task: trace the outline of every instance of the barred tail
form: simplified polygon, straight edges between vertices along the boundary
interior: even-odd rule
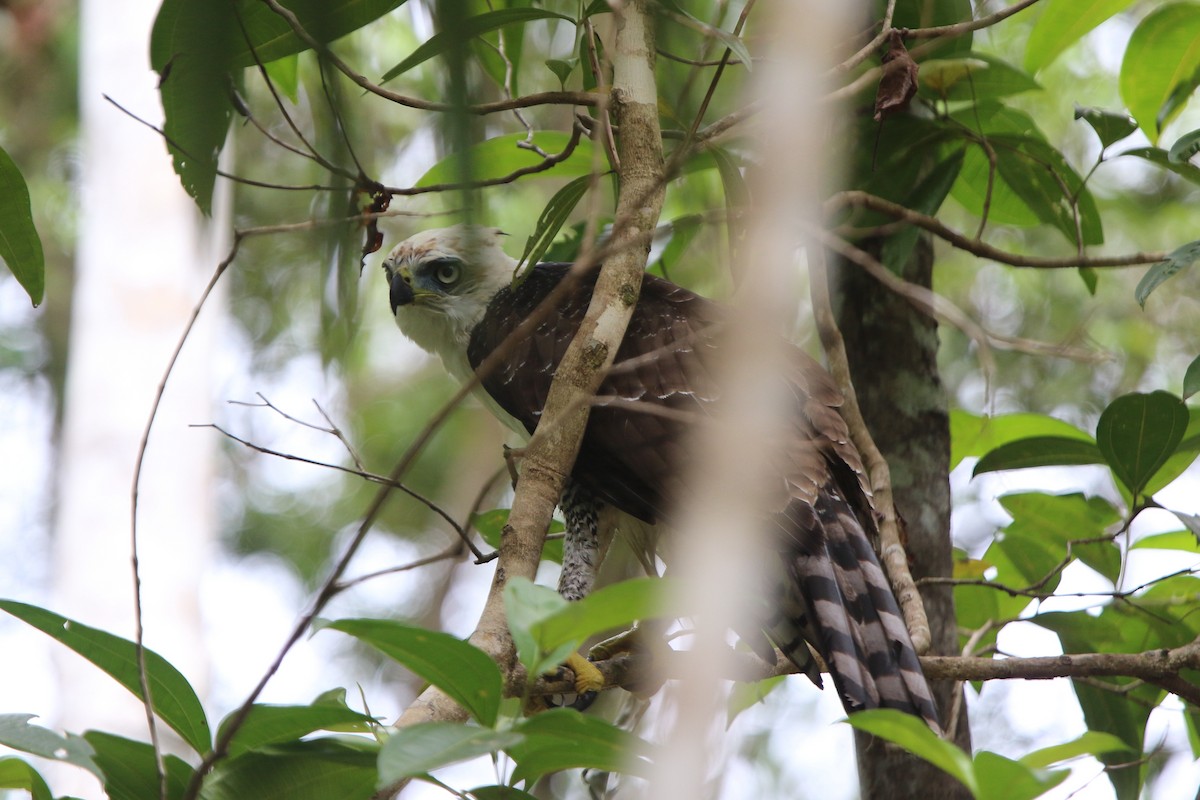
[[[847,712],[879,707],[892,708],[922,717],[935,731],[940,731],[936,709],[896,601],[859,520],[832,480],[819,495],[814,506],[795,499],[784,516],[783,524],[789,526],[785,559],[792,578],[770,633],[786,656],[820,685],[820,680],[803,640],[810,641],[826,663]]]

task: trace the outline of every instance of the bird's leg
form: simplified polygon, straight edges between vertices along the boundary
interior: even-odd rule
[[[591,492],[573,480],[568,483],[559,504],[564,516],[565,530],[562,565],[558,588],[559,594],[570,602],[581,599],[590,593],[595,581],[599,551],[599,516],[604,503]]]
[[[559,594],[569,601],[580,600],[590,592],[594,584],[600,551],[599,518],[604,502],[576,481],[570,480],[559,503],[564,516],[565,530],[562,566],[558,588]],[[580,653],[571,653],[565,664],[574,673],[577,699],[573,705],[577,708],[587,708],[604,684],[603,675]]]

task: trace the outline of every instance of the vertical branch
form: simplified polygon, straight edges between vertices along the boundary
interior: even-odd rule
[[[503,588],[512,577],[534,578],[539,561],[543,539],[577,453],[590,409],[590,400],[611,365],[637,301],[653,228],[657,222],[663,199],[663,161],[654,76],[654,28],[644,0],[633,0],[617,11],[612,102],[620,124],[619,155],[622,169],[611,251],[614,255],[603,264],[586,317],[558,367],[538,429],[527,447],[492,586],[471,642],[488,652],[507,673],[515,666],[515,650],[507,627],[502,600]],[[401,726],[437,719],[460,720],[466,715],[444,695],[431,687],[404,712],[397,724]],[[380,794],[385,797],[400,787],[389,787]]]

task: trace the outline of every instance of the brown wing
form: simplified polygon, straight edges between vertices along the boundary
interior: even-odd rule
[[[899,610],[871,546],[877,530],[864,470],[839,411],[843,397],[826,371],[800,350],[794,350],[783,377],[795,409],[783,439],[781,470],[788,490],[774,512],[779,531],[780,571],[774,582],[776,615],[764,625],[785,654],[819,684],[820,679],[804,641],[810,642],[827,663],[847,711],[884,706],[920,715],[936,726],[936,713]],[[721,307],[665,280],[646,275],[635,311],[611,371],[600,387],[571,477],[621,510],[652,523],[687,497],[679,479],[686,474],[688,424],[715,412],[720,393],[709,370],[723,317]],[[532,433],[544,406],[554,371],[580,324],[594,288],[595,276],[586,279],[528,338],[515,343],[503,367],[483,380],[485,390]],[[542,265],[534,268],[518,288],[502,290],[472,334],[468,356],[476,367],[564,276],[570,265]]]

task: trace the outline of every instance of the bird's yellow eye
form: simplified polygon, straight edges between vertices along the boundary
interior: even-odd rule
[[[450,285],[454,283],[459,279],[461,272],[460,264],[456,260],[446,259],[437,262],[435,266],[434,277],[438,282],[444,285]]]

